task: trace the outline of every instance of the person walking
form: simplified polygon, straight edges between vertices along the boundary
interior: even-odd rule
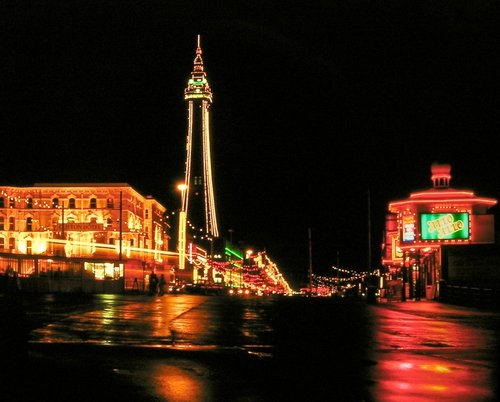
[[[163,273],[162,273],[159,278],[158,287],[159,285],[159,295],[162,296],[164,295],[164,290],[166,283],[166,281]]]
[[[157,293],[158,279],[157,275],[153,272],[155,271],[151,271],[151,273],[149,276],[149,295],[151,296],[156,294]]]

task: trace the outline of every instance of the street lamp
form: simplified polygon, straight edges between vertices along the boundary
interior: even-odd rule
[[[179,214],[179,219],[178,242],[179,264],[179,269],[184,271],[185,267],[185,262],[186,240],[186,219],[185,200],[187,187],[184,183],[177,185],[177,189],[181,191],[181,208]]]

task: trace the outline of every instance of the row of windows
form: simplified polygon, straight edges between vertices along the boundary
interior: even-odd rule
[[[32,231],[33,229],[33,219],[32,217],[28,217],[27,219],[26,217],[26,231]],[[9,217],[8,230],[14,231],[15,229],[15,218],[13,217]],[[5,218],[0,216],[0,230],[5,230]]]
[[[14,249],[15,247],[15,239],[13,238],[9,238],[9,249]],[[5,247],[5,239],[1,237],[0,238],[0,249],[4,249]],[[30,243],[30,247],[31,245],[31,241],[29,241]]]
[[[26,240],[26,253],[28,254],[32,254],[32,241],[30,240]],[[8,238],[9,242],[8,246],[9,250],[11,250],[15,249],[15,238]],[[0,250],[4,250],[5,248],[5,242],[6,238],[0,237]],[[111,239],[108,239],[110,245],[114,245],[115,243],[115,239],[113,238],[109,238]],[[134,246],[134,239],[129,239],[129,246],[132,247]]]
[[[32,231],[33,225],[33,219],[32,217],[28,217],[27,219],[26,217],[26,231]],[[13,217],[9,217],[8,228],[7,230],[14,231],[15,229],[15,218]],[[5,218],[2,216],[0,216],[0,231],[6,230],[5,229]],[[112,218],[108,217],[106,221],[106,223],[108,227],[112,226],[113,220],[112,222]],[[89,223],[96,223],[96,218],[92,218]],[[57,224],[58,222],[58,218],[54,218],[56,219],[53,223],[53,224]],[[74,223],[69,217],[67,223]]]
[[[13,217],[9,217],[9,221],[8,230],[15,230],[15,218]],[[5,230],[5,221],[4,217],[1,217],[0,215],[0,230]]]
[[[92,197],[89,201],[89,208],[93,209],[97,209],[97,199]],[[114,209],[114,202],[113,198],[108,198],[106,201],[106,205],[108,209]],[[76,209],[76,199],[70,197],[68,207],[70,209]],[[30,197],[26,199],[26,208],[30,209],[33,208],[33,198]],[[60,203],[59,198],[52,198],[52,207],[55,208],[59,207]],[[15,199],[9,197],[9,208],[15,208]],[[0,208],[5,208],[6,203],[4,197],[0,197]]]

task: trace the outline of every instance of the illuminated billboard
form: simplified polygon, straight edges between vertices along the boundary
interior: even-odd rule
[[[403,232],[402,236],[403,242],[414,242],[415,240],[415,221],[413,215],[406,215],[402,217],[403,225]]]
[[[469,215],[466,213],[440,213],[436,214],[424,213],[420,215],[421,240],[444,240],[467,239],[469,238]]]

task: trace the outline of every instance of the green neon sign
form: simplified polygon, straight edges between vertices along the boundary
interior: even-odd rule
[[[424,240],[442,240],[465,239],[469,239],[469,215],[466,213],[451,213],[429,214],[424,213],[420,215],[421,239]]]
[[[238,259],[242,260],[243,259],[243,255],[239,252],[235,250],[230,248],[231,247],[226,246],[225,249],[226,255],[231,255],[237,258]]]

